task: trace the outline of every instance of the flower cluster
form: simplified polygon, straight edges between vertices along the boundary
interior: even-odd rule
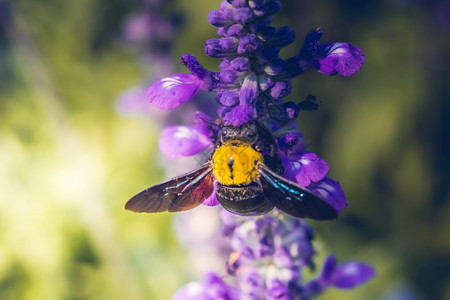
[[[285,59],[279,57],[280,49],[292,43],[295,37],[293,30],[287,26],[276,28],[270,26],[271,16],[281,8],[281,2],[276,0],[264,1],[223,1],[219,10],[211,11],[208,16],[210,23],[218,28],[217,34],[221,37],[208,40],[205,44],[205,53],[209,56],[222,59],[219,72],[210,71],[201,66],[194,56],[187,54],[182,57],[182,61],[192,74],[175,74],[158,82],[147,91],[150,102],[162,109],[174,109],[194,96],[198,90],[207,90],[217,92],[217,100],[222,107],[219,114],[225,124],[237,126],[265,115],[275,119],[287,120],[296,118],[301,107],[292,103],[282,103],[282,99],[291,93],[291,79],[312,68],[326,75],[335,75],[350,76],[359,70],[364,62],[364,56],[359,48],[346,43],[320,44],[322,29],[313,30],[306,38],[303,47],[296,56]],[[165,97],[163,101],[158,101],[161,97]]]
[[[191,74],[178,73],[160,80],[153,84],[146,92],[148,100],[157,107],[164,110],[172,110],[193,98],[199,90],[216,91],[216,99],[220,106],[218,113],[220,124],[238,126],[255,119],[262,123],[273,133],[285,171],[283,175],[287,178],[308,189],[332,205],[338,212],[346,206],[345,196],[339,184],[326,176],[329,170],[327,163],[316,154],[306,151],[302,133],[295,121],[301,110],[314,110],[319,106],[312,95],[297,103],[282,101],[291,91],[291,79],[310,69],[315,69],[323,74],[349,76],[358,71],[364,62],[364,56],[359,48],[347,43],[320,44],[322,29],[313,30],[306,38],[303,46],[296,56],[284,59],[279,56],[280,49],[295,41],[294,31],[287,26],[276,28],[270,26],[272,15],[281,9],[280,0],[250,1],[227,1],[223,0],[219,10],[211,11],[208,16],[210,23],[218,28],[217,32],[220,37],[208,40],[205,44],[205,53],[210,56],[223,59],[219,66],[220,71],[210,71],[203,67],[193,55],[187,54],[183,55],[181,60]],[[204,121],[210,117],[202,116],[197,118],[196,124],[191,126],[176,126],[163,130],[160,142],[160,147],[163,153],[172,158],[194,155],[214,146],[216,134]]]
[[[352,288],[365,282],[374,276],[374,269],[365,263],[353,261],[337,265],[336,258],[332,255],[328,256],[318,277],[305,282],[302,276],[302,270],[306,267],[314,269],[313,257],[315,252],[312,242],[313,238],[313,231],[304,220],[275,212],[270,213],[263,217],[244,217],[235,215],[223,210],[221,213],[223,237],[229,238],[232,251],[226,265],[227,274],[231,277],[223,278],[214,273],[208,273],[205,279],[200,282],[193,282],[186,285],[174,296],[173,300],[254,299],[310,299],[320,294],[330,287],[345,289]]]
[[[217,112],[218,118],[214,124],[209,115],[198,113],[194,124],[190,126],[172,126],[163,130],[159,143],[161,151],[170,158],[192,156],[214,148],[218,140],[219,127],[224,125],[237,127],[255,121],[267,128],[275,140],[277,155],[281,160],[284,170],[280,171],[284,177],[307,189],[328,203],[338,212],[347,206],[347,200],[339,183],[327,177],[329,170],[328,164],[316,154],[306,151],[306,144],[296,121],[301,111],[316,110],[319,104],[311,94],[301,101],[284,101],[292,89],[291,80],[312,68],[325,75],[351,76],[359,70],[365,61],[360,48],[347,43],[335,43],[321,44],[322,29],[317,29],[308,34],[302,47],[295,56],[284,59],[279,56],[280,50],[295,40],[294,30],[286,26],[278,28],[270,26],[271,16],[281,9],[281,0],[223,0],[219,10],[211,11],[208,15],[209,22],[218,28],[217,33],[220,37],[205,41],[205,55],[221,59],[218,71],[206,70],[192,54],[182,55],[181,61],[191,74],[178,73],[160,80],[147,89],[146,94],[150,103],[163,110],[172,110],[184,105],[197,94],[199,90],[215,92],[219,108]],[[215,273],[209,273],[203,281],[188,284],[175,295],[173,299],[310,299],[329,287],[350,288],[365,282],[373,276],[374,270],[366,264],[354,262],[337,265],[334,256],[328,257],[318,278],[302,284],[302,269],[306,266],[313,268],[314,247],[311,242],[313,237],[311,228],[302,220],[293,218],[275,210],[261,217],[247,217],[231,215],[227,212],[222,213],[222,227],[224,237],[230,238],[231,250],[226,269],[231,283]],[[218,204],[214,194],[202,204],[213,206]]]

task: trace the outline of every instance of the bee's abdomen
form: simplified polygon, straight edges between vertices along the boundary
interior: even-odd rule
[[[247,185],[255,181],[259,178],[259,173],[255,166],[259,162],[263,162],[263,156],[249,145],[241,142],[231,142],[218,147],[215,151],[212,159],[213,161],[213,173],[218,182],[224,185],[232,186]]]
[[[274,204],[270,200],[265,197],[262,187],[258,184],[253,182],[249,185],[240,187],[234,186],[227,186],[220,184],[217,185],[216,191],[216,195],[219,202],[225,209],[233,213],[241,215],[259,215],[264,214],[270,211],[274,208]]]

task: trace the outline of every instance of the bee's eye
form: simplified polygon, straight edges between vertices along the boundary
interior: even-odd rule
[[[256,135],[256,133],[252,131],[247,130],[245,133],[245,137],[246,136],[250,138],[254,138]]]

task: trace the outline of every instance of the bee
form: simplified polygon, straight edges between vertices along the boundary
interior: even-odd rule
[[[201,204],[215,192],[218,202],[227,210],[234,214],[251,216],[264,214],[270,211],[275,207],[288,214],[300,218],[310,218],[318,220],[329,220],[337,218],[338,213],[331,205],[304,188],[282,176],[284,171],[273,136],[266,127],[254,120],[239,127],[229,126],[222,127],[217,134],[217,142],[211,158],[202,166],[195,170],[144,190],[130,199],[126,204],[125,209],[135,212],[174,212],[185,211],[196,207]]]

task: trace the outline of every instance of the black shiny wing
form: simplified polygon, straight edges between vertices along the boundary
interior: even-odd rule
[[[260,177],[261,182],[265,194],[274,204],[280,210],[295,217],[304,218],[309,218],[317,220],[329,220],[336,219],[338,215],[337,211],[329,204],[309,191],[301,187],[295,183],[284,178],[271,170],[263,164],[259,162],[258,167],[261,176]]]
[[[148,188],[131,198],[125,205],[125,209],[135,212],[146,212],[150,213],[167,211],[172,212],[183,211],[191,209],[201,204],[207,198],[211,195],[214,189],[212,169],[208,163],[200,168],[189,173],[179,176],[160,184]]]

